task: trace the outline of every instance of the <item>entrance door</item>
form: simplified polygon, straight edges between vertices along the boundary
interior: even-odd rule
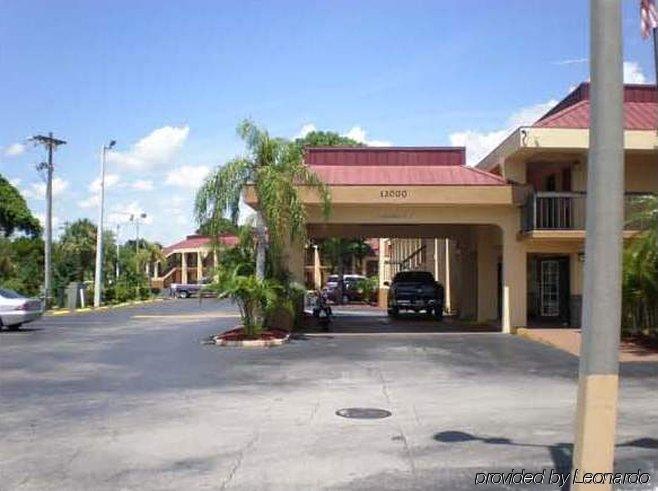
[[[560,257],[547,257],[538,259],[537,278],[538,287],[537,312],[538,316],[547,320],[565,321],[569,321],[569,302],[570,298],[569,285],[569,265],[568,258]]]
[[[559,260],[543,260],[540,262],[539,289],[539,304],[540,316],[545,317],[559,317],[560,313],[560,275]]]

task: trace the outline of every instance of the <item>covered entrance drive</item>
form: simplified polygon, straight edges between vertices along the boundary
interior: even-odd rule
[[[321,211],[320,198],[313,189],[301,189],[308,214],[308,238],[312,240],[330,237],[396,239],[451,240],[459,253],[455,281],[451,288],[456,303],[460,305],[458,316],[482,323],[497,323],[504,333],[527,324],[527,265],[525,249],[517,236],[519,231],[519,207],[523,200],[523,189],[496,175],[464,165],[464,148],[307,148],[306,162],[331,189],[332,213],[326,220]],[[288,252],[291,273],[302,283],[304,278],[304,243],[291,243]],[[258,207],[253,190],[248,188],[245,193],[246,204]],[[386,259],[382,257],[380,248],[380,282],[385,274]],[[380,283],[384,298],[387,288]]]

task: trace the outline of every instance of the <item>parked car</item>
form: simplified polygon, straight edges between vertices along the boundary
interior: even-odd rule
[[[0,288],[0,327],[5,327],[11,330],[18,330],[22,324],[36,320],[43,314],[43,305],[41,300],[26,297],[10,289],[4,288]]]
[[[202,278],[200,283],[184,284],[172,283],[170,286],[170,295],[179,298],[188,298],[192,296],[197,295],[206,285],[210,283],[210,280],[207,278]]]
[[[335,303],[347,303],[351,301],[363,301],[363,290],[359,284],[367,279],[364,275],[348,274],[343,276],[343,285],[342,300],[340,294],[339,275],[330,275],[327,280],[327,284],[323,290],[328,300],[329,300]]]
[[[401,310],[418,312],[424,311],[429,315],[433,315],[439,320],[443,319],[444,296],[444,289],[442,285],[436,281],[430,272],[422,271],[405,271],[396,274],[390,286],[388,298],[388,314],[392,316],[397,316]]]

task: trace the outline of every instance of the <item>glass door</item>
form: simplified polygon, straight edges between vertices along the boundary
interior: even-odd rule
[[[560,296],[560,261],[556,259],[545,259],[540,261],[539,295],[540,297],[539,308],[541,317],[559,317],[561,313]]]

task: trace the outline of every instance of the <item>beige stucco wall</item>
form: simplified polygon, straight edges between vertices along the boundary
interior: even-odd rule
[[[477,287],[478,296],[477,317],[478,322],[487,322],[496,319],[498,314],[498,264],[501,253],[501,233],[499,229],[492,226],[480,227],[476,228],[477,258],[477,274],[478,278]]]

